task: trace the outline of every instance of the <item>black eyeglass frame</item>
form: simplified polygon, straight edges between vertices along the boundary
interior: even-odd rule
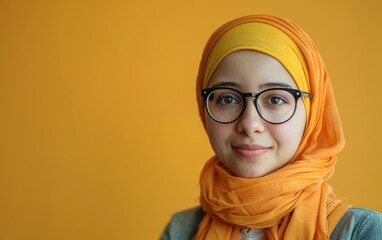
[[[227,87],[217,87],[213,88],[210,88],[202,89],[201,94],[205,101],[205,107],[208,114],[214,121],[219,123],[222,124],[229,124],[233,122],[234,122],[241,117],[244,112],[246,108],[247,102],[247,97],[254,97],[253,102],[255,106],[257,112],[262,119],[268,123],[273,124],[282,124],[290,120],[294,115],[297,108],[297,102],[300,97],[305,97],[312,98],[312,95],[310,93],[302,91],[297,89],[285,88],[272,88],[266,89],[258,93],[246,92],[248,93],[243,93],[236,89]],[[277,123],[271,122],[265,119],[260,112],[258,108],[257,102],[258,96],[265,92],[271,91],[273,90],[281,90],[289,92],[294,98],[295,100],[295,104],[293,112],[289,118],[284,121]],[[207,106],[208,104],[208,99],[211,93],[216,90],[225,90],[223,89],[230,90],[237,92],[242,98],[243,102],[243,106],[241,111],[239,115],[234,120],[227,122],[223,122],[213,117],[209,110]]]

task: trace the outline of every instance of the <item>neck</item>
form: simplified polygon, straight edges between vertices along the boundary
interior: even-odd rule
[[[247,228],[246,228],[240,231],[239,238],[238,240],[266,240],[266,229]]]

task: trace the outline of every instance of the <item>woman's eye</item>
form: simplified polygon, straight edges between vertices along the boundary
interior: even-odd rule
[[[286,103],[286,102],[283,98],[275,96],[270,98],[269,97],[269,102],[272,104],[278,105]]]
[[[235,104],[239,102],[234,98],[235,97],[230,96],[222,96],[218,99],[218,103],[223,104]]]

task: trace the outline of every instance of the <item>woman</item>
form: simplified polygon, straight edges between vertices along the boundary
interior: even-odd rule
[[[227,23],[218,29],[210,38],[203,53],[197,81],[197,92],[200,115],[213,149],[216,155],[206,163],[200,177],[201,197],[201,207],[188,210],[174,215],[160,239],[382,239],[382,215],[370,210],[353,208],[337,199],[330,186],[327,182],[333,174],[337,155],[344,147],[344,139],[340,120],[326,68],[313,42],[299,27],[285,19],[261,15],[241,17]]]

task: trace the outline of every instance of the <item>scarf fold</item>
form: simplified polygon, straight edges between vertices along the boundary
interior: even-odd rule
[[[197,83],[197,94],[201,118],[205,127],[205,114],[203,101],[199,93],[209,79],[206,74],[210,76],[218,64],[228,53],[218,53],[223,56],[209,56],[215,53],[216,43],[231,29],[247,23],[259,23],[268,25],[278,29],[288,36],[300,50],[300,58],[303,74],[295,75],[294,78],[299,88],[308,88],[313,97],[308,103],[310,109],[304,134],[302,140],[293,160],[281,169],[262,177],[250,179],[233,176],[215,156],[209,160],[203,169],[200,178],[201,196],[200,200],[202,207],[206,214],[199,226],[195,239],[238,239],[240,228],[267,228],[267,239],[329,239],[332,232],[338,222],[348,209],[348,205],[337,199],[331,187],[327,182],[334,173],[337,153],[341,151],[344,145],[344,139],[341,124],[327,70],[314,44],[305,32],[291,22],[285,19],[262,15],[253,15],[240,18],[227,23],[221,27],[212,35],[205,48],[200,65]],[[279,60],[293,76],[291,69],[286,66],[287,59],[275,57],[271,52],[267,52],[272,56]],[[300,85],[296,79],[297,75],[304,75],[307,83]],[[245,46],[239,49],[259,49],[258,46]],[[212,65],[211,59],[221,59]]]
[[[336,161],[331,161],[323,165],[318,159],[301,159],[275,172],[260,178],[249,179],[232,176],[215,156],[207,162],[202,172],[200,181],[202,193],[201,202],[203,209],[207,214],[199,226],[199,234],[195,239],[237,239],[240,228],[267,228],[268,239],[328,239],[336,224],[348,208],[336,198],[330,186],[323,176],[330,177],[332,173],[332,166]],[[334,221],[327,222],[330,214]],[[214,237],[210,234],[222,234]],[[210,231],[216,228],[220,230]]]

